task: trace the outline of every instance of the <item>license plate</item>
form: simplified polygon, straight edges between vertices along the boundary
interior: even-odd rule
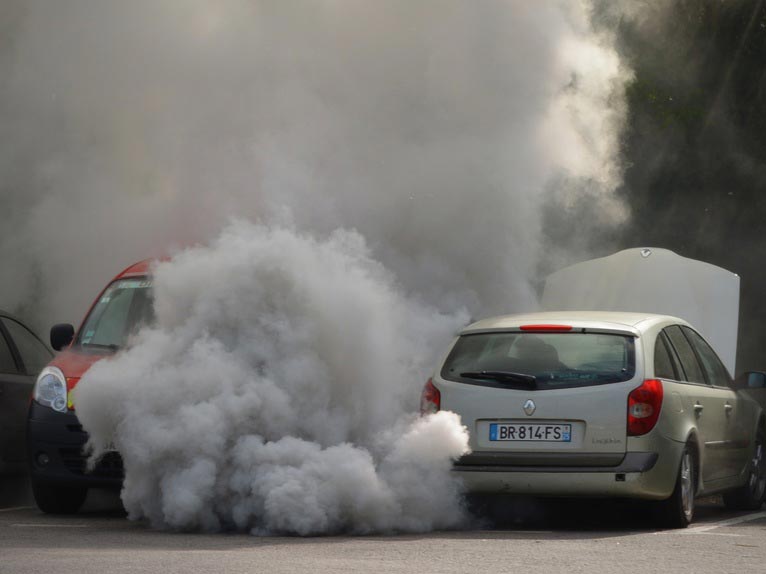
[[[571,424],[516,423],[490,423],[489,436],[490,441],[516,441],[549,442],[571,442]]]

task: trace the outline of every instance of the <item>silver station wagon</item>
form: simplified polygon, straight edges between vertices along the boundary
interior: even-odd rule
[[[619,497],[652,500],[659,519],[669,527],[686,527],[693,519],[695,497],[722,493],[727,506],[742,509],[760,508],[766,488],[766,463],[763,451],[766,423],[760,404],[739,390],[712,347],[685,320],[657,314],[588,311],[540,313],[490,318],[470,325],[458,336],[439,368],[423,389],[420,409],[424,413],[446,410],[457,412],[469,430],[472,452],[456,461],[454,467],[469,492],[524,494],[546,496]]]

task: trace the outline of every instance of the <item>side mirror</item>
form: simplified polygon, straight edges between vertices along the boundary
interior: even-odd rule
[[[50,342],[53,349],[57,351],[60,351],[71,343],[74,337],[74,327],[70,324],[56,324],[51,328],[50,335]]]
[[[748,371],[738,377],[735,382],[735,387],[738,389],[761,389],[766,388],[766,372],[760,371]]]

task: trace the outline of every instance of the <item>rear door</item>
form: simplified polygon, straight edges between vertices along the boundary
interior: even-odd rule
[[[9,464],[16,464],[25,461],[25,432],[27,412],[34,383],[37,375],[53,356],[51,351],[25,326],[11,318],[3,317],[0,320],[0,365],[5,372],[0,375],[0,421],[2,436],[0,446],[3,460]],[[12,363],[7,360],[9,356],[13,359]]]
[[[620,463],[626,451],[626,407],[628,393],[637,386],[642,374],[636,367],[638,339],[629,333],[579,332],[570,333],[496,332],[464,335],[458,339],[435,382],[441,393],[441,408],[458,412],[469,429],[473,460],[513,465],[556,466],[612,466]]]
[[[694,414],[701,445],[701,472],[703,481],[708,482],[719,480],[728,476],[726,419],[725,404],[729,396],[724,390],[713,386],[706,373],[697,353],[679,325],[673,325],[663,330],[681,366],[682,378],[687,383],[679,386],[684,409]]]
[[[737,476],[749,460],[751,439],[756,422],[754,418],[755,412],[731,387],[732,381],[728,372],[710,345],[696,332],[688,327],[681,328],[697,353],[708,380],[720,396],[723,403],[722,431],[724,435],[724,441],[721,447],[721,463],[724,467],[726,476]]]
[[[26,376],[22,374],[20,362],[14,352],[3,330],[0,326],[0,471],[4,472],[10,470],[13,465],[23,460],[23,432],[29,395],[24,392],[28,385]]]

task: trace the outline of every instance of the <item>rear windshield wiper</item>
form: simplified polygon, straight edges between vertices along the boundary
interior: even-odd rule
[[[507,371],[486,371],[468,372],[459,373],[461,377],[475,379],[489,379],[501,382],[511,382],[522,383],[534,386],[536,383],[536,377],[532,375]]]
[[[115,352],[119,350],[119,346],[115,344],[109,344],[87,343],[81,343],[82,347],[92,348],[107,349]]]

